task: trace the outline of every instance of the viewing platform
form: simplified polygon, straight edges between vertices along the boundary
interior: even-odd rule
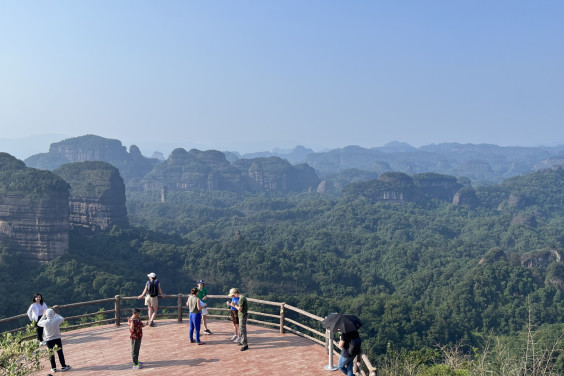
[[[144,369],[133,369],[128,325],[124,325],[133,307],[139,307],[143,313],[148,311],[137,297],[124,297],[117,295],[111,298],[53,306],[54,310],[65,317],[65,323],[61,326],[64,355],[73,375],[116,375],[136,373],[158,375],[235,375],[239,376],[266,375],[327,375],[336,370],[340,350],[337,345],[336,335],[324,329],[321,324],[323,318],[285,303],[248,298],[250,306],[247,326],[249,347],[247,351],[240,351],[241,347],[230,340],[234,333],[229,317],[230,309],[224,305],[228,295],[208,295],[208,326],[213,335],[202,334],[201,340],[205,345],[198,345],[189,341],[186,299],[188,295],[178,294],[164,296],[159,299],[159,314],[156,321],[157,327],[144,326],[139,360],[143,363]],[[9,326],[2,333],[24,333],[29,322],[26,313],[0,320],[0,326]],[[365,353],[355,356],[354,365],[355,373],[360,376],[376,376],[377,372]],[[43,369],[32,375],[48,375],[50,371],[49,361],[45,358],[42,362]],[[35,340],[35,335],[27,331],[22,340]],[[148,318],[142,316],[143,322]]]
[[[205,344],[200,346],[189,342],[188,331],[188,322],[179,323],[175,320],[158,320],[155,327],[143,327],[143,338],[139,358],[145,368],[138,370],[132,369],[131,352],[128,326],[124,325],[117,327],[113,325],[105,325],[80,329],[62,333],[63,349],[66,361],[72,368],[64,374],[80,376],[84,375],[109,376],[143,374],[168,376],[193,375],[250,376],[257,375],[287,375],[310,376],[336,374],[323,369],[328,363],[328,356],[324,347],[305,338],[289,333],[281,334],[278,330],[254,325],[247,325],[249,350],[240,352],[241,347],[230,340],[234,332],[230,322],[223,320],[209,320],[208,325],[213,334],[209,335],[202,334],[201,339]],[[43,369],[33,375],[47,375],[51,371],[48,359],[42,359]],[[334,357],[336,366],[338,357]]]

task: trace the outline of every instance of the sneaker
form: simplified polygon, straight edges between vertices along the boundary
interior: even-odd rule
[[[60,371],[63,372],[69,370],[71,367],[69,365],[65,365],[67,366],[62,367]]]
[[[195,343],[195,340],[190,340],[190,343]]]
[[[58,369],[54,368],[50,368],[52,369],[49,371],[54,372],[58,372]]]
[[[205,329],[204,332],[205,333],[211,335],[212,333],[209,329]]]
[[[151,327],[155,327],[157,325],[152,321],[151,320],[150,325]]]
[[[198,345],[203,345],[206,343],[202,342],[198,342]]]
[[[132,369],[141,369],[144,367],[140,364],[136,364],[138,365],[133,365]]]
[[[246,351],[248,349],[248,345],[243,346],[240,350],[241,351]]]
[[[234,341],[235,343],[239,343],[240,341],[240,337],[236,337]]]
[[[234,335],[233,338],[232,336],[230,340],[233,341],[237,338],[237,335]]]

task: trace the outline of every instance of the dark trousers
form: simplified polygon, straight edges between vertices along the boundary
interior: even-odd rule
[[[55,339],[47,341],[46,344],[49,350],[53,349],[55,346],[59,346],[58,347],[57,353],[61,367],[65,367],[66,365],[64,356],[62,348],[62,342],[60,338],[59,339]],[[51,364],[51,368],[56,368],[56,364],[54,355],[51,355],[49,359]]]
[[[139,339],[131,339],[131,351],[133,363],[134,365],[138,365],[138,359],[140,350],[141,342],[142,339],[141,338]]]
[[[35,328],[37,336],[37,340],[41,342],[43,341],[43,332],[44,328],[37,325],[37,323],[41,318],[43,316],[39,316],[36,322],[35,323]]]

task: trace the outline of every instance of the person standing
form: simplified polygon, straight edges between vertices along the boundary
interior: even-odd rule
[[[48,308],[37,324],[44,329],[43,335],[48,349],[50,350],[57,346],[57,353],[61,367],[61,369],[57,369],[54,354],[51,354],[49,358],[51,366],[51,372],[66,371],[72,367],[66,364],[63,352],[63,348],[61,339],[60,324],[64,321],[63,317],[55,313],[53,309]]]
[[[156,318],[158,307],[158,301],[159,295],[164,298],[166,296],[162,293],[160,282],[157,278],[155,273],[152,272],[147,275],[149,279],[146,283],[145,288],[140,296],[138,296],[138,299],[145,297],[145,304],[148,308],[148,325],[152,327],[156,326],[154,319]]]
[[[202,280],[197,281],[199,293],[198,291],[198,298],[204,303],[206,303],[207,290],[205,286],[204,285],[204,281]],[[208,329],[207,324],[207,319],[208,311],[207,307],[203,306],[202,309],[202,320],[204,327],[204,333],[208,334],[212,334],[212,332]]]
[[[198,297],[198,288],[194,287],[191,291],[186,304],[189,309],[189,338],[191,343],[197,342],[198,345],[202,345],[206,343],[200,341],[201,312],[202,309],[200,301]],[[194,342],[194,330],[195,332],[196,339]]]
[[[348,376],[353,376],[354,358],[361,353],[361,340],[358,331],[353,331],[346,333],[342,333],[340,339],[339,346],[341,349],[341,353],[339,358],[338,367],[342,372]]]
[[[231,336],[231,341],[235,341],[233,342],[238,343],[240,342],[239,333],[239,323],[238,312],[236,308],[232,304],[236,304],[239,302],[239,298],[236,298],[234,295],[235,288],[231,288],[229,292],[228,296],[232,298],[231,301],[227,301],[226,303],[230,308],[230,318],[233,325],[234,330],[234,334],[232,338]]]
[[[240,350],[245,352],[248,348],[247,335],[247,331],[246,326],[248,315],[248,302],[246,297],[240,294],[239,290],[236,288],[233,289],[233,296],[238,298],[238,304],[231,303],[232,307],[235,307],[238,312],[239,326],[239,334],[240,340],[239,344],[242,346]]]
[[[46,343],[43,339],[43,328],[37,325],[37,323],[45,313],[48,307],[44,302],[41,294],[36,293],[28,310],[27,313],[29,319],[34,325],[36,332],[38,342],[42,345],[45,345]]]
[[[133,369],[139,369],[143,368],[142,363],[138,361],[141,343],[142,338],[143,334],[142,329],[145,324],[141,321],[140,316],[140,310],[137,308],[133,308],[131,318],[128,319],[128,324],[130,332],[131,351],[132,355],[133,365]]]

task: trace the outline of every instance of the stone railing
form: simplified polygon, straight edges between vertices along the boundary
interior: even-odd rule
[[[320,327],[323,318],[285,303],[248,298],[251,310],[259,307],[260,311],[250,310],[248,322],[278,328],[281,333],[289,332],[315,342],[325,347],[329,356],[329,361],[325,369],[334,370],[333,357],[339,350],[333,334]],[[98,309],[93,312],[68,316],[63,314],[67,325],[60,328],[65,331],[102,324],[114,324],[118,326],[127,321],[131,308],[139,305],[132,302],[137,301],[138,297],[123,297],[118,295],[111,298],[55,306],[51,307],[59,314],[63,311],[76,312],[87,306],[87,310]],[[157,318],[176,318],[180,324],[188,315],[185,303],[187,294],[161,296]],[[230,297],[223,295],[208,295],[206,299],[208,311],[208,318],[212,318],[228,320],[230,308],[226,307],[225,303]],[[362,353],[355,359],[354,372],[364,376],[377,376],[377,371],[370,361],[366,354]],[[10,325],[13,329],[1,331],[3,332],[13,332],[25,330],[26,326],[14,328],[12,327],[29,323],[27,314],[0,319],[0,327]],[[176,305],[163,305],[163,300],[167,301],[176,300]],[[146,311],[147,307],[142,307],[142,312]],[[34,338],[33,334],[27,338]]]

